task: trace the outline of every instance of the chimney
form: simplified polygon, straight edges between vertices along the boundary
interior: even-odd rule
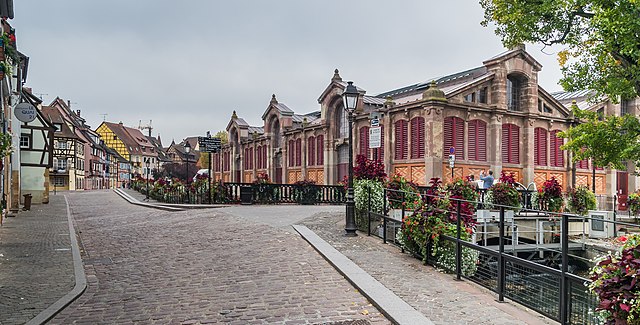
[[[69,109],[71,108],[71,104],[70,100],[67,100],[67,105]]]
[[[121,120],[119,123],[120,126],[123,126],[123,122]]]
[[[76,112],[78,117],[82,116],[81,115],[81,110],[77,110]]]

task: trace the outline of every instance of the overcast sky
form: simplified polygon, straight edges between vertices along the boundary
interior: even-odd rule
[[[251,125],[263,125],[261,118],[273,94],[297,113],[305,113],[320,109],[316,99],[328,84],[336,67],[344,80],[351,80],[372,95],[436,77],[480,66],[483,61],[505,50],[491,28],[479,26],[484,14],[477,1],[459,0],[441,1],[419,0],[382,1],[364,0],[357,1],[243,0],[224,1],[212,0],[122,0],[100,1],[74,0],[15,0],[15,18],[10,22],[16,29],[19,50],[31,58],[27,83],[48,104],[57,96],[72,102],[72,109],[81,109],[88,123],[95,129],[107,114],[107,121],[124,123],[133,127],[153,121],[153,136],[160,134],[165,146],[172,141],[225,129],[234,110]],[[526,49],[544,66],[538,81],[548,91],[562,90],[557,83],[561,76],[554,51],[529,44]]]

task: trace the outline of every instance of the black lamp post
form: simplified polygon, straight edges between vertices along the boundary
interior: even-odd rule
[[[149,178],[150,158],[148,157],[145,158],[146,174],[146,201],[149,201]]]
[[[188,141],[185,141],[184,148],[184,150],[186,154],[186,182],[187,200],[189,204],[190,202],[189,183],[189,156],[191,148],[191,147]]]
[[[353,182],[353,138],[352,134],[353,114],[356,108],[357,102],[359,95],[356,87],[354,86],[352,81],[349,81],[343,93],[344,103],[344,109],[348,112],[349,134],[349,165],[348,184],[346,206],[346,217],[345,236],[357,236],[355,220],[355,208]]]

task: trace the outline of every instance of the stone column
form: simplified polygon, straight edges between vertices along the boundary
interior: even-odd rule
[[[520,141],[523,145],[522,150],[522,159],[521,163],[523,166],[523,173],[522,177],[523,184],[528,184],[534,181],[535,157],[535,120],[531,118],[527,118],[526,117],[522,134],[523,139]],[[549,141],[547,141],[547,154],[549,151],[548,145]],[[547,140],[549,134],[547,131]]]
[[[444,136],[443,131],[444,124],[443,109],[443,105],[440,103],[431,103],[424,107],[426,113],[425,118],[425,126],[426,130],[425,135],[425,176],[427,180],[434,178],[443,178],[443,164],[445,160],[443,157]]]
[[[493,114],[490,121],[487,140],[488,160],[490,168],[493,172],[495,178],[499,178],[502,170],[502,122],[503,114]]]

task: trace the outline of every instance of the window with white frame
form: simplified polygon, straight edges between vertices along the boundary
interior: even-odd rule
[[[31,139],[29,135],[27,134],[21,134],[20,141],[20,148],[25,148],[27,149],[31,147]]]
[[[65,159],[59,159],[57,160],[56,169],[59,170],[66,170],[67,168],[67,160]]]

